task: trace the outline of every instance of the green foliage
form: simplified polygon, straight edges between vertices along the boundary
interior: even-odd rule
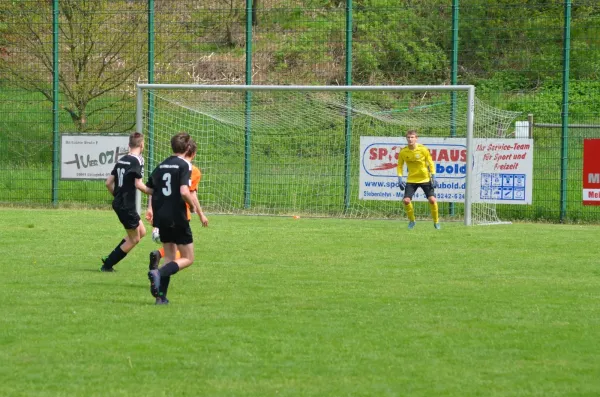
[[[59,50],[60,64],[59,89],[61,97],[61,109],[70,116],[76,131],[110,131],[122,127],[129,115],[122,111],[124,102],[131,101],[132,96],[125,86],[130,80],[139,78],[143,67],[147,64],[147,55],[139,46],[147,37],[144,6],[123,0],[113,2],[64,0],[59,2]],[[39,92],[50,102],[54,97],[53,86],[52,8],[48,1],[21,1],[17,6],[2,6],[7,28],[1,33],[0,46],[8,54],[0,57],[0,75],[10,84],[32,92]],[[94,123],[94,115],[101,115],[102,121]],[[130,129],[134,124],[130,122],[122,131]],[[105,96],[112,96],[110,103],[103,100]]]
[[[354,22],[357,29],[352,38],[355,42],[354,79],[357,83],[366,83],[372,81],[378,76],[384,76],[385,81],[390,80],[392,75],[397,78],[396,83],[411,83],[415,84],[419,81],[429,81],[432,85],[441,82],[446,76],[448,62],[444,49],[434,36],[436,30],[430,21],[422,18],[418,18],[416,9],[408,8],[396,8],[393,13],[388,11],[392,4],[384,1],[366,1],[357,5],[357,9],[354,15]]]

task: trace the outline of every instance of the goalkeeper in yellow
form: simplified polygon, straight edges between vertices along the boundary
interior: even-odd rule
[[[408,229],[413,229],[416,224],[413,204],[411,201],[414,194],[419,187],[421,188],[428,199],[435,229],[440,229],[438,205],[436,199],[434,190],[437,186],[435,175],[435,167],[430,152],[424,145],[417,143],[418,136],[416,131],[410,129],[406,134],[407,146],[401,149],[398,158],[398,162],[397,171],[399,188],[405,192],[403,200],[409,221]],[[408,170],[408,174],[405,180],[403,173],[404,164],[406,164]]]

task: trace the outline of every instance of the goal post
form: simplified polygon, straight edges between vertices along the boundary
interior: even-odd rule
[[[497,137],[497,129],[507,130],[517,113],[493,109],[476,99],[474,85],[441,86],[431,85],[389,86],[320,86],[137,84],[136,129],[146,135],[146,151],[148,171],[171,153],[169,143],[170,136],[182,131],[190,133],[200,146],[195,160],[204,173],[199,199],[208,212],[265,215],[288,215],[295,214],[313,216],[395,218],[405,216],[398,188],[394,189],[393,167],[400,147],[405,145],[404,135],[409,128],[418,130],[420,142],[428,146],[427,139],[445,140],[458,131],[457,139],[462,139],[464,143],[453,145],[465,152],[463,160],[472,159],[476,135]],[[442,218],[463,217],[465,225],[498,222],[493,202],[473,203],[473,182],[482,171],[475,161],[463,161],[460,179],[465,194],[451,204],[457,203],[458,211],[441,211]],[[380,176],[380,182],[390,191],[375,200],[364,196],[359,181],[359,175],[372,173],[365,169],[364,148],[361,143],[365,137],[381,137],[382,141],[396,139],[397,143],[388,147],[395,149]],[[427,205],[418,208],[420,217],[428,216]],[[482,212],[476,208],[481,205],[486,207]],[[477,116],[478,110],[482,111],[480,122]],[[444,206],[444,197],[439,202]]]

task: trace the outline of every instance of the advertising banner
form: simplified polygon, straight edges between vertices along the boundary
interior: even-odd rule
[[[600,139],[584,139],[583,172],[583,205],[600,205]]]
[[[472,160],[475,170],[472,188],[472,202],[489,202],[519,204],[532,204],[533,141],[529,139],[475,139]],[[398,188],[397,177],[398,154],[406,144],[404,137],[371,137],[363,136],[360,140],[360,155],[359,198],[366,200],[402,200],[404,193]],[[434,163],[437,182],[436,196],[439,202],[464,202],[465,197],[467,162],[466,138],[431,138],[421,137],[418,141],[429,149]],[[412,199],[419,201],[427,200],[420,188]],[[408,175],[405,169],[403,175]]]
[[[60,170],[61,179],[66,180],[105,180],[111,172],[117,160],[128,153],[129,135],[100,135],[78,134],[63,134],[61,137],[61,165]]]

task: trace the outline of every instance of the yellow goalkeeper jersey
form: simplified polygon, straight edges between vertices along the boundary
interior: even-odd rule
[[[426,183],[430,181],[430,175],[435,175],[435,167],[430,152],[424,145],[417,143],[414,150],[412,150],[407,146],[402,149],[401,150],[398,157],[398,165],[397,170],[398,176],[403,176],[403,169],[405,163],[407,165],[408,173],[407,183]]]

